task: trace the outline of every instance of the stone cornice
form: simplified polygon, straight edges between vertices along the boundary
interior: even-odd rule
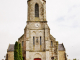
[[[27,23],[32,22],[38,22],[47,23],[47,21],[27,21]]]
[[[30,0],[26,1],[28,2],[32,1]],[[41,0],[44,1],[46,4],[46,1],[45,0]]]

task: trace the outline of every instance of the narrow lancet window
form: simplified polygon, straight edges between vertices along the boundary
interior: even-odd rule
[[[35,37],[33,37],[33,45],[35,45]]]
[[[35,4],[35,17],[39,17],[39,5],[37,4]]]
[[[24,42],[23,40],[22,42],[22,46],[23,46]]]
[[[41,44],[41,35],[40,37],[40,46]]]
[[[51,40],[51,47],[53,47],[53,42]]]

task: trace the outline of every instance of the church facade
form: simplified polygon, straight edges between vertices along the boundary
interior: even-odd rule
[[[26,1],[28,2],[28,13],[27,24],[25,28],[24,29],[24,33],[18,40],[19,43],[21,43],[22,47],[23,60],[65,60],[67,59],[65,49],[63,44],[59,44],[58,41],[56,41],[54,37],[50,34],[50,29],[47,23],[46,16],[46,1],[44,0],[30,0]],[[10,44],[7,50],[6,60],[14,60],[14,44]]]

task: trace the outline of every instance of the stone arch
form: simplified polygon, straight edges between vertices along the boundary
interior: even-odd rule
[[[34,36],[36,33],[35,31],[32,32]]]
[[[42,35],[42,31],[39,31],[39,35],[41,36]]]
[[[35,58],[41,58],[42,60],[42,58],[41,54],[38,53],[34,54],[33,60]]]

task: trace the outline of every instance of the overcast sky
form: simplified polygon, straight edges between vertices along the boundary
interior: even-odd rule
[[[59,43],[63,43],[66,49],[66,53],[67,53],[69,59],[71,59],[76,58],[80,60],[80,0],[47,0],[46,3],[46,15],[49,27],[50,27],[50,33],[55,37],[58,42],[59,40]],[[9,44],[14,44],[18,39],[24,32],[24,29],[26,25],[27,17],[27,1],[25,0],[0,0],[0,60],[3,59],[7,52],[7,47],[8,49]]]

